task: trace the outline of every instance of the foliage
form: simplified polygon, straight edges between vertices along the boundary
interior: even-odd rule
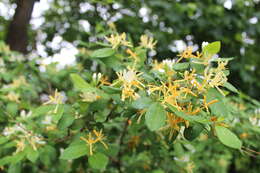
[[[259,94],[260,85],[259,81],[260,73],[257,69],[260,65],[258,44],[260,41],[260,27],[259,23],[260,13],[260,5],[259,1],[253,0],[239,0],[233,1],[229,9],[225,7],[226,0],[218,0],[214,1],[210,0],[194,1],[180,0],[182,1],[152,0],[137,1],[129,0],[119,0],[106,4],[105,1],[94,1],[86,3],[85,1],[78,1],[58,0],[50,4],[50,8],[44,15],[45,22],[40,29],[46,36],[43,42],[46,46],[46,50],[50,53],[55,52],[49,43],[57,36],[61,36],[65,40],[71,42],[77,39],[87,42],[97,40],[109,31],[106,25],[113,23],[118,32],[126,32],[131,34],[133,42],[138,43],[140,37],[144,32],[154,36],[159,42],[155,57],[161,60],[167,57],[172,57],[178,54],[178,42],[188,45],[193,45],[198,47],[204,41],[210,42],[216,40],[221,40],[223,49],[221,53],[222,57],[233,57],[237,60],[231,62],[231,71],[230,82],[235,85],[243,91],[255,98],[259,98]],[[85,29],[83,23],[89,23],[89,29]]]
[[[227,172],[229,168],[239,172],[249,167],[251,156],[256,154],[254,150],[259,150],[259,109],[260,103],[239,92],[227,80],[229,72],[226,66],[231,58],[218,58],[214,56],[220,49],[220,41],[202,45],[202,52],[193,52],[193,48],[189,47],[175,58],[158,61],[146,57],[149,49],[155,50],[156,42],[150,37],[143,35],[138,45],[131,42],[125,34],[114,33],[106,36],[106,40],[102,43],[90,44],[81,47],[76,65],[58,69],[55,63],[48,65],[41,63],[40,59],[36,57],[26,58],[16,53],[10,51],[6,45],[0,44],[1,63],[0,116],[1,130],[0,145],[0,167],[7,172],[90,172],[161,172],[202,171]],[[251,166],[251,170],[257,172],[257,164]]]

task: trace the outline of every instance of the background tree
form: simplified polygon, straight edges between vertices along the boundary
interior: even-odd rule
[[[6,37],[6,41],[9,46],[10,46],[11,50],[18,51],[25,54],[26,52],[27,54],[28,38],[28,27],[31,17],[35,1],[39,1],[37,0],[17,0],[16,3],[17,6],[15,12],[14,16],[11,22],[10,21],[10,26],[8,27],[8,31]]]
[[[49,2],[50,8],[43,14],[45,23],[44,21],[37,31],[31,33],[41,32],[41,39],[36,41],[45,46],[45,50],[50,56],[60,50],[53,47],[51,43],[56,37],[61,37],[63,41],[73,42],[77,45],[78,42],[73,41],[80,40],[87,42],[94,41],[100,37],[109,22],[114,22],[119,32],[126,32],[132,35],[132,40],[136,43],[143,31],[152,35],[157,39],[159,44],[158,51],[154,57],[160,59],[173,57],[180,52],[178,45],[193,45],[197,47],[204,41],[209,41],[220,40],[223,44],[223,56],[228,57],[233,56],[236,60],[231,63],[231,82],[247,93],[256,98],[260,97],[260,83],[259,81],[260,71],[256,70],[260,63],[258,44],[260,37],[259,12],[260,4],[258,0],[239,0],[235,1],[225,0],[206,0],[193,2],[184,0],[179,1],[143,0],[145,1],[122,0],[112,0],[102,1],[94,0],[90,1],[78,0],[74,1],[66,0],[54,0]]]

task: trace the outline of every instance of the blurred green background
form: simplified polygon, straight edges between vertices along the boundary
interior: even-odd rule
[[[30,0],[26,1],[20,0],[2,0],[0,3],[0,39],[8,42],[12,49],[27,53],[33,52],[38,54],[44,58],[52,56],[59,53],[63,50],[79,46],[79,40],[86,42],[92,42],[98,40],[99,36],[106,34],[107,28],[107,24],[113,22],[116,26],[118,32],[125,32],[130,34],[136,43],[141,34],[146,33],[155,37],[158,41],[157,48],[157,52],[151,52],[151,56],[158,59],[174,57],[179,52],[183,50],[185,46],[192,45],[196,48],[200,47],[201,43],[204,41],[212,42],[218,40],[222,42],[222,47],[220,55],[223,57],[235,57],[234,61],[230,65],[231,73],[230,82],[246,93],[255,98],[260,98],[260,71],[258,70],[260,63],[260,51],[259,47],[260,39],[260,4],[259,0],[196,0],[192,1],[184,0]]]

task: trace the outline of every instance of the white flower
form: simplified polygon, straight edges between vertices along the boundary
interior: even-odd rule
[[[7,127],[3,130],[2,134],[5,136],[9,136],[13,134],[14,132],[15,134],[15,129],[12,127]]]
[[[210,43],[206,42],[202,42],[202,48],[203,48]]]
[[[48,114],[42,122],[42,124],[49,125],[51,124],[52,119],[53,118],[49,115]]]
[[[23,110],[20,112],[20,116],[25,119],[31,116],[32,115],[32,111],[29,111],[27,114],[25,110]]]
[[[123,74],[123,78],[126,82],[130,83],[135,80],[136,80],[136,73],[135,72],[130,70],[128,71],[124,70]]]
[[[159,72],[164,73],[166,71],[163,69],[158,69]]]
[[[250,117],[249,120],[250,121],[252,125],[256,125],[258,121],[257,117]]]
[[[43,137],[39,135],[38,136],[34,135],[36,136],[32,136],[32,140],[36,143],[37,143],[42,145],[47,143],[43,140],[42,141]]]
[[[172,68],[175,63],[175,60],[173,59],[166,59],[162,61],[163,64],[169,66],[167,67]]]
[[[93,73],[92,78],[93,81],[97,84],[100,80],[102,76],[102,74],[100,73],[96,74],[98,73]]]

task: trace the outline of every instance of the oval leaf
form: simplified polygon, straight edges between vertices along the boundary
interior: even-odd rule
[[[114,54],[115,52],[115,50],[111,48],[101,48],[103,49],[99,49],[93,52],[91,55],[92,58],[103,58],[108,57]]]
[[[215,128],[217,136],[221,143],[222,143],[227,146],[232,148],[239,149],[242,147],[242,143],[236,135],[228,129],[224,127],[220,126],[216,126]]]
[[[97,153],[89,157],[89,160],[88,160],[91,167],[94,169],[104,170],[105,169],[107,165],[109,160],[107,156],[101,153]]]
[[[81,91],[92,91],[94,90],[92,86],[85,81],[82,77],[77,74],[70,74],[70,76],[72,80],[73,84],[75,88]]]
[[[84,144],[80,144],[78,145],[74,145],[69,147],[65,149],[63,153],[61,154],[60,159],[69,160],[75,159],[85,155],[87,155],[88,151],[87,146]]]
[[[207,55],[212,55],[216,54],[220,51],[221,45],[220,41],[217,41],[213,42],[209,44],[204,47],[203,48],[203,53]]]
[[[164,126],[166,119],[166,112],[162,106],[161,104],[157,103],[153,103],[148,109],[145,116],[146,124],[148,128],[152,131],[153,131],[157,130],[163,126]]]

